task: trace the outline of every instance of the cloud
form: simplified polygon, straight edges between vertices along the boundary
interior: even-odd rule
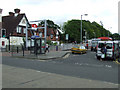
[[[75,19],[80,19],[81,14],[83,14],[87,13],[88,15],[89,16],[84,16],[83,19],[93,21],[95,21],[99,23],[101,20],[103,23],[105,28],[108,29],[110,27],[112,27],[111,31],[113,32],[113,33],[118,31],[117,18],[118,20],[118,1],[120,0],[11,0],[2,0],[1,8],[3,8],[3,15],[6,15],[9,11],[13,11],[15,7],[16,8],[20,8],[22,13],[26,13],[28,20],[48,19],[52,20],[57,23],[61,24],[66,21],[68,20]]]

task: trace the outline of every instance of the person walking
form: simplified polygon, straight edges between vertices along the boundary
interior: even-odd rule
[[[50,45],[46,44],[46,48],[45,52],[47,52],[48,51],[49,53],[49,46]]]
[[[101,59],[106,59],[107,51],[106,44],[104,44],[104,45],[101,49],[102,54]]]

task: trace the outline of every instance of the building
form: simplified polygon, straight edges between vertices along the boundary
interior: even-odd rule
[[[10,45],[8,46],[13,45],[21,45],[25,44],[24,41],[25,43],[26,31],[26,23],[27,23],[29,28],[30,27],[32,26],[30,25],[26,16],[25,13],[20,13],[20,9],[14,9],[14,12],[9,12],[9,15],[5,16],[2,17],[2,32],[1,30],[2,34],[1,33],[2,37],[1,35],[2,38],[7,38],[9,41],[10,42],[6,45]],[[30,40],[30,36],[31,37],[33,32],[29,30],[28,31],[28,36]]]
[[[51,42],[59,44],[60,42],[60,33],[58,29],[51,28],[47,27],[47,38],[46,39],[51,41]],[[36,35],[41,36],[39,37],[44,37],[44,29],[38,29],[38,32],[36,32]],[[39,26],[37,27],[41,27],[43,26]]]

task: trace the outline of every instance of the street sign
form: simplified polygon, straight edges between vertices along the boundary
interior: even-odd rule
[[[30,25],[34,28],[37,28],[37,25],[36,24],[32,24]]]
[[[35,24],[31,24],[33,30],[34,28],[35,32],[37,29],[37,25]]]

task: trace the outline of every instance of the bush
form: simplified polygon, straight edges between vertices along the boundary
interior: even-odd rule
[[[46,44],[47,42],[47,44],[51,45],[54,44],[50,41],[52,40],[47,40]]]
[[[55,46],[57,45],[57,42],[52,44]]]

